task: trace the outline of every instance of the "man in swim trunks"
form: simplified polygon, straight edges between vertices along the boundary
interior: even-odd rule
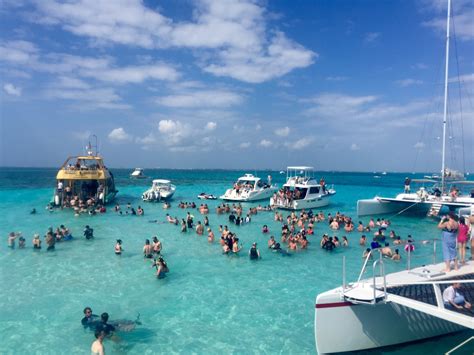
[[[104,332],[100,330],[96,330],[95,332],[95,336],[96,340],[92,343],[91,348],[91,354],[94,355],[105,355],[105,349],[103,345],[103,341],[105,337],[105,333]]]

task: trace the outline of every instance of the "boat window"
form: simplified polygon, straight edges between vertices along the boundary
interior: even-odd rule
[[[309,193],[311,194],[315,194],[319,193],[319,187],[317,186],[313,186],[315,187],[311,187]]]
[[[308,189],[306,188],[295,188],[294,193],[294,199],[296,200],[300,199],[304,199],[306,196]]]

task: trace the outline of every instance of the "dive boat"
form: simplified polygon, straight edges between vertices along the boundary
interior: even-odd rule
[[[144,170],[141,168],[135,168],[135,170],[130,174],[130,178],[138,179],[142,179],[147,178],[144,173]]]
[[[224,195],[220,196],[221,199],[229,201],[235,201],[244,202],[261,200],[268,199],[272,196],[274,192],[278,190],[276,186],[271,186],[271,179],[269,176],[269,181],[263,182],[260,178],[255,176],[252,174],[246,174],[243,176],[238,178],[237,182],[235,183],[233,187],[227,190]]]
[[[161,179],[155,179],[152,183],[152,187],[144,192],[142,196],[143,201],[150,202],[154,202],[164,200],[168,200],[172,197],[176,190],[176,186],[172,184],[169,180]]]
[[[327,187],[323,179],[318,182],[314,177],[314,171],[313,167],[301,166],[287,167],[287,178],[286,182],[280,190],[274,194],[270,200],[270,206],[282,209],[295,210],[317,208],[327,206],[330,202],[331,196],[335,195],[336,191],[332,188]]]
[[[430,216],[439,216],[441,209],[453,211],[474,206],[474,181],[469,181],[464,178],[464,174],[449,169],[445,167],[446,153],[447,124],[448,102],[448,83],[450,24],[450,15],[451,5],[450,0],[448,0],[446,45],[444,99],[442,147],[441,176],[433,175],[421,180],[412,180],[415,182],[429,182],[430,179],[436,184],[439,177],[439,186],[434,186],[431,191],[421,188],[416,192],[412,193],[406,190],[405,193],[399,194],[393,198],[377,196],[371,199],[358,200],[357,204],[357,214],[360,216],[393,213],[415,212],[415,211],[427,213]],[[467,193],[461,194],[457,193],[459,186],[471,186]],[[406,181],[409,180],[407,176]]]
[[[90,207],[98,204],[103,205],[110,203],[118,192],[115,187],[114,177],[112,173],[105,165],[102,157],[98,155],[96,142],[94,153],[90,142],[87,147],[87,155],[69,156],[59,170],[56,177],[57,185],[54,194],[52,204],[54,206],[75,207],[83,204]]]
[[[343,286],[321,293],[316,297],[315,312],[315,334],[317,353],[336,353],[365,350],[427,339],[466,329],[474,329],[474,313],[467,309],[458,310],[445,307],[443,300],[443,291],[455,282],[462,284],[462,294],[471,301],[474,294],[474,261],[468,261],[458,270],[453,270],[448,274],[444,273],[444,263],[435,264],[388,274],[385,274],[382,255],[371,264],[373,273],[372,278],[361,280],[372,254],[380,250],[373,250],[366,259],[357,282],[345,284],[345,264],[343,260]]]

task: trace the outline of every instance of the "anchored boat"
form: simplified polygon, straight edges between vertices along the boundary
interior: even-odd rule
[[[263,182],[261,178],[257,177],[252,174],[246,174],[239,178],[232,188],[227,190],[224,195],[220,196],[221,199],[231,201],[235,201],[244,202],[261,200],[268,199],[272,196],[275,191],[277,191],[277,187],[271,185],[271,181],[270,176],[268,182]]]
[[[337,193],[332,187],[328,188],[322,178],[318,183],[314,177],[314,168],[305,166],[295,166],[287,168],[287,180],[280,191],[276,192],[270,200],[270,205],[277,208],[292,210],[308,209],[326,206],[330,203],[330,198]]]
[[[114,177],[112,173],[105,165],[102,157],[98,155],[96,142],[94,153],[90,141],[87,147],[87,155],[69,156],[59,170],[56,177],[57,185],[54,191],[52,204],[56,206],[73,207],[82,205],[87,206],[93,206],[99,204],[107,204],[114,199],[118,191],[115,187]]]
[[[163,200],[168,200],[172,197],[176,190],[176,185],[171,184],[170,180],[160,179],[155,179],[152,183],[152,187],[144,192],[142,196],[143,201],[150,202],[155,202]]]
[[[467,329],[474,329],[474,313],[466,309],[446,308],[443,301],[443,291],[455,282],[462,284],[462,292],[466,298],[472,301],[474,294],[474,261],[468,261],[458,270],[447,274],[443,273],[444,263],[429,265],[403,271],[385,275],[384,264],[381,252],[372,265],[373,278],[361,280],[362,276],[368,267],[372,254],[376,254],[379,250],[373,250],[366,259],[358,280],[347,285],[345,281],[345,262],[343,262],[343,286],[320,294],[316,297],[315,314],[315,336],[318,353],[330,353],[363,350],[421,340]]]

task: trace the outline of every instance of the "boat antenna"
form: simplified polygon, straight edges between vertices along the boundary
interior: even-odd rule
[[[450,18],[451,4],[451,0],[448,0],[447,21],[446,47],[445,75],[444,100],[443,125],[442,150],[442,169],[441,173],[442,175],[441,186],[441,190],[444,194],[445,184],[445,167],[446,133],[447,110],[448,90],[448,79],[449,57],[449,50],[450,28]]]
[[[97,156],[98,154],[98,139],[96,135],[94,134],[89,137],[95,139],[95,145],[92,145],[90,139],[88,144],[86,147],[88,156]],[[94,149],[95,147],[95,155],[94,152],[93,147]]]

